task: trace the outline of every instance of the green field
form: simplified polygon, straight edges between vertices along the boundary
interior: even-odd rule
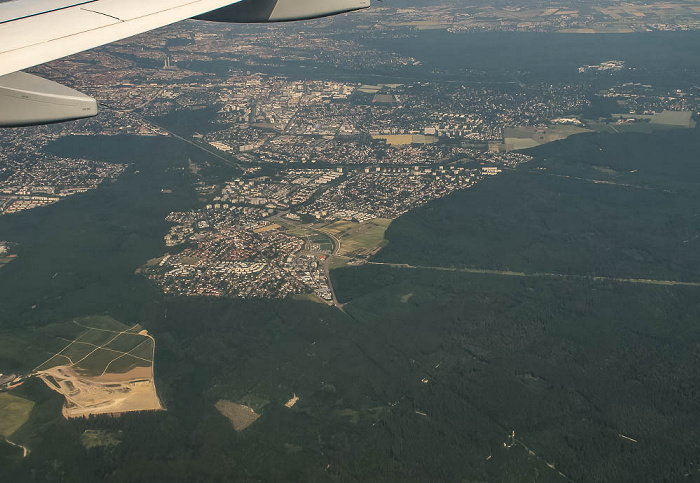
[[[20,428],[23,424],[27,422],[34,406],[34,402],[5,393],[0,393],[0,436],[7,438]]]
[[[32,371],[37,365],[41,364],[58,352],[69,342],[80,336],[85,330],[71,322],[64,322],[47,325],[33,330],[12,329],[0,331],[0,364],[4,372],[11,372],[26,373]]]
[[[591,132],[591,130],[581,127],[570,125],[557,125],[546,126],[522,126],[508,127],[504,129],[504,139],[507,150],[517,150],[535,147],[536,146],[561,140],[573,135]]]
[[[108,364],[108,374],[124,374],[138,367],[151,367],[152,362],[152,344],[150,340],[144,342],[142,346],[144,350],[145,360],[127,355],[115,359],[114,356]]]
[[[129,351],[129,354],[135,357],[149,360],[153,360],[153,355],[154,349],[152,341],[149,339],[142,339],[139,344]]]
[[[37,401],[29,421],[12,436],[33,450],[24,461],[0,466],[1,481],[285,481],[446,481],[523,482],[576,481],[693,481],[700,473],[697,361],[700,309],[697,287],[637,285],[590,278],[590,274],[698,279],[699,145],[686,130],[642,135],[585,134],[537,148],[534,161],[403,215],[391,225],[332,223],[345,249],[368,253],[391,240],[379,255],[397,266],[366,265],[332,270],[333,282],[344,311],[301,295],[293,300],[241,300],[164,296],[133,270],[163,253],[164,218],[170,211],[191,209],[188,201],[196,194],[177,161],[186,149],[171,138],[82,138],[65,141],[77,152],[128,160],[141,174],[126,174],[114,184],[46,208],[0,219],[0,226],[27,247],[21,258],[0,270],[1,371],[16,370],[24,353],[39,363],[84,333],[82,341],[105,342],[101,333],[71,323],[45,326],[89,313],[110,313],[120,320],[141,322],[159,339],[157,385],[167,411],[63,421],[60,398],[36,378],[11,393]],[[546,36],[540,48],[511,49],[518,37],[490,37],[480,45],[495,49],[492,65],[537,78],[542,66],[512,66],[513,55],[531,60],[550,47],[561,53],[555,69],[575,71],[580,62]],[[244,435],[237,435],[213,405],[221,399],[240,402],[265,413]],[[573,273],[580,277],[544,278],[449,271],[452,266]],[[444,266],[441,270],[400,268],[404,263]],[[110,369],[127,370],[131,361],[123,356]],[[109,318],[89,324],[115,331]],[[293,409],[283,406],[295,393],[301,399]],[[148,360],[147,344],[133,352]],[[436,58],[446,50],[427,45]],[[175,190],[163,203],[162,188]],[[398,37],[397,42],[413,50],[409,40]],[[587,58],[597,49],[583,46]],[[465,59],[479,48],[464,49]],[[662,74],[676,83],[672,70]]]
[[[319,250],[325,251],[332,252],[334,248],[333,240],[328,236],[322,233],[314,233],[310,238],[311,242],[319,245]]]
[[[349,260],[350,259],[344,256],[335,256],[331,259],[329,268],[331,269],[335,269],[340,268],[347,266]]]
[[[339,251],[339,255],[361,254],[372,251],[385,245],[386,241],[384,235],[392,220],[388,219],[378,218],[363,223],[359,223],[348,221],[338,221],[318,228],[323,232],[328,233],[340,239],[341,247]]]
[[[46,370],[58,365],[72,365],[76,371],[85,376],[100,376],[108,368],[109,373],[122,373],[139,366],[150,366],[149,362],[152,358],[153,346],[152,340],[148,337],[138,334],[142,329],[141,325],[127,326],[108,316],[92,316],[79,319],[73,322],[73,327],[84,331],[57,352],[55,356],[48,359],[35,370],[39,371]],[[128,354],[135,349],[134,357]],[[137,357],[142,357],[145,361]]]
[[[92,329],[101,329],[115,331],[123,331],[128,329],[132,331],[141,329],[130,329],[130,327],[123,324],[112,317],[107,315],[94,315],[79,318],[74,321],[79,325]]]
[[[288,234],[302,238],[304,238],[313,235],[313,231],[306,227],[302,225],[294,225],[289,227],[286,231]]]
[[[147,340],[141,335],[128,333],[126,334],[120,334],[108,344],[104,348],[124,352],[128,352],[135,348]]]
[[[113,352],[102,349],[96,349],[86,358],[74,366],[73,366],[79,374],[83,376],[94,377],[101,376],[106,367],[111,367],[110,363],[116,359],[120,355]]]
[[[696,158],[700,150],[700,129],[664,131],[652,135],[630,134],[625,136],[598,134],[571,137],[565,141],[538,147],[530,152],[537,159],[502,175],[408,213],[392,224],[387,233],[390,244],[376,256],[382,262],[520,271],[697,282],[700,269],[700,223],[698,219],[700,167]],[[685,155],[671,158],[666,152],[670,144]],[[464,206],[479,207],[473,210],[464,210]]]
[[[325,306],[326,302],[314,294],[310,293],[305,293],[303,294],[296,294],[292,296],[292,299],[298,301],[309,301],[315,303],[324,304]]]
[[[81,442],[85,449],[100,448],[100,447],[109,448],[118,446],[121,442],[120,435],[108,431],[100,430],[85,430],[80,438]]]
[[[700,182],[700,129],[617,136],[592,133],[534,149],[534,161],[402,216],[387,232],[390,244],[377,258],[395,263],[391,266],[364,265],[332,271],[336,294],[361,331],[375,331],[362,349],[395,378],[406,377],[412,404],[430,417],[430,429],[417,424],[414,430],[427,433],[444,423],[446,435],[471,434],[474,452],[485,451],[480,481],[507,481],[507,472],[489,474],[489,468],[512,468],[494,448],[498,445],[478,439],[490,431],[514,431],[520,448],[528,447],[532,465],[537,461],[553,466],[571,481],[678,481],[697,474],[697,446],[684,444],[700,436],[694,391],[696,370],[693,363],[697,349],[700,287],[657,285],[596,278],[601,275],[668,280],[699,281],[700,201],[696,185]],[[448,265],[520,271],[519,277],[500,273],[462,273],[443,269]],[[565,481],[537,467],[535,476],[520,473],[509,481]],[[378,355],[384,349],[408,365],[405,372]],[[451,457],[428,451],[420,459],[430,463]],[[426,379],[426,389],[409,385],[408,376],[415,367],[415,381]],[[546,278],[526,275],[544,272],[577,275]],[[401,263],[433,267],[422,269],[403,269]],[[393,430],[409,435],[409,430],[397,423]],[[525,473],[526,463],[520,459],[518,470]],[[680,155],[668,157],[669,145]],[[417,454],[425,445],[412,448]]]

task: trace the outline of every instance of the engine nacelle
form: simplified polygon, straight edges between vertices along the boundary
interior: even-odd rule
[[[281,22],[316,18],[339,14],[370,7],[370,0],[243,0],[229,6],[195,17],[196,19],[232,23],[250,23]]]
[[[37,76],[22,72],[16,72],[0,77],[0,127],[13,127],[39,125],[92,117],[98,114],[98,105],[95,99],[70,88]]]

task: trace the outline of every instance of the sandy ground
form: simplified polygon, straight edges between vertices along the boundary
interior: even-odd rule
[[[220,400],[214,405],[220,413],[230,420],[233,426],[236,431],[243,431],[256,421],[260,416],[251,408],[245,405],[240,404],[225,400]]]
[[[63,409],[64,417],[69,418],[86,417],[93,414],[116,414],[133,411],[162,410],[163,408],[157,396],[151,367],[139,367],[123,374],[107,374],[97,377],[88,377],[79,375],[72,367],[63,365],[52,367],[37,374],[51,389],[63,395],[66,399]]]
[[[299,398],[295,393],[292,398],[288,400],[285,404],[285,407],[290,408],[292,408],[299,400]]]

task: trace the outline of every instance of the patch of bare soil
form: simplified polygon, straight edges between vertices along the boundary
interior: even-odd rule
[[[230,420],[235,430],[239,432],[244,430],[254,423],[260,416],[251,408],[245,405],[240,404],[225,400],[220,400],[215,405],[218,411],[225,417]]]
[[[56,366],[49,369],[44,370],[37,374],[51,389],[63,395],[66,399],[63,409],[64,417],[69,418],[86,417],[93,414],[115,414],[134,411],[163,410],[163,408],[157,395],[153,378],[152,367],[138,367],[128,372],[120,374],[106,374],[96,377],[91,377],[80,375],[71,366]]]

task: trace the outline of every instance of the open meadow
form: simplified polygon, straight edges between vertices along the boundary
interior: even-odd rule
[[[373,253],[378,249],[383,247],[386,243],[384,234],[393,220],[380,218],[376,218],[362,223],[347,221],[337,221],[317,228],[323,232],[333,236],[340,241],[340,248],[337,254],[342,256],[353,255],[367,256]]]
[[[0,436],[7,438],[11,436],[18,429],[28,421],[35,403],[29,400],[5,393],[0,393]]]

